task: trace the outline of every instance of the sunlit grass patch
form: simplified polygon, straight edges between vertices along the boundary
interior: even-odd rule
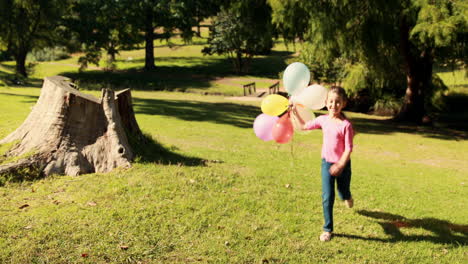
[[[292,142],[284,145],[262,141],[255,136],[252,127],[253,120],[260,113],[259,102],[236,103],[219,96],[204,96],[199,94],[150,91],[133,91],[134,109],[138,123],[151,143],[134,145],[138,158],[129,170],[118,169],[108,174],[89,174],[76,177],[62,176],[8,183],[0,189],[1,217],[0,262],[23,263],[47,261],[51,263],[84,262],[88,263],[157,262],[233,262],[342,263],[351,261],[373,263],[462,263],[467,244],[465,191],[466,177],[467,141],[451,135],[449,130],[435,130],[425,127],[407,127],[391,123],[385,118],[347,112],[357,131],[352,159],[353,174],[352,191],[357,204],[355,210],[346,209],[337,198],[335,206],[336,235],[329,245],[318,240],[322,224],[320,164],[321,131],[295,135]],[[0,119],[0,128],[9,133],[17,127],[10,122],[24,119],[30,96],[37,94],[38,89],[9,88],[8,93],[0,89],[0,100],[7,100],[16,111]]]

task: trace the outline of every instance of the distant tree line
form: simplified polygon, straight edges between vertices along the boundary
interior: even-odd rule
[[[59,45],[66,46],[71,52],[82,51],[85,55],[79,59],[82,67],[86,67],[90,64],[98,64],[104,51],[107,57],[108,65],[112,67],[115,56],[120,50],[133,47],[145,43],[145,70],[155,70],[153,40],[158,39],[168,39],[176,32],[188,41],[193,35],[192,27],[197,25],[206,18],[216,15],[222,5],[229,5],[228,1],[218,0],[72,0],[0,0],[0,49],[3,53],[3,57],[12,56],[16,62],[16,70],[19,75],[27,76],[26,63],[26,56],[30,50]]]
[[[226,54],[232,61],[237,73],[247,73],[252,56],[270,53],[274,38],[281,37],[287,42],[300,45],[300,56],[295,59],[306,63],[312,71],[313,80],[329,83],[342,83],[355,99],[366,94],[374,103],[380,98],[404,98],[398,115],[399,119],[419,122],[432,107],[434,95],[444,90],[444,84],[433,75],[434,63],[460,63],[466,67],[468,43],[468,3],[463,0],[342,0],[307,1],[287,0],[0,0],[0,59],[15,59],[17,74],[27,76],[26,57],[29,52],[47,47],[64,46],[71,52],[81,51],[84,55],[78,60],[84,69],[91,64],[97,64],[105,55],[108,69],[115,67],[115,56],[123,49],[128,49],[145,43],[145,70],[155,70],[154,39],[168,39],[177,33],[188,42],[200,31],[194,31],[207,17],[211,20],[209,41],[203,52],[207,54]]]
[[[420,122],[426,116],[428,108],[432,107],[434,95],[444,89],[444,85],[433,73],[434,63],[461,63],[466,68],[468,57],[468,2],[464,0],[335,0],[316,1],[269,0],[273,10],[273,22],[280,30],[286,40],[293,41],[300,40],[307,44],[299,58],[310,66],[315,79],[321,79],[327,82],[339,81],[344,83],[345,88],[356,96],[363,92],[368,93],[374,100],[385,97],[404,98],[397,117],[401,120]]]

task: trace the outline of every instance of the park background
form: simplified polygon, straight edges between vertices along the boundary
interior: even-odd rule
[[[467,261],[467,218],[467,114],[468,82],[466,76],[466,5],[461,1],[396,1],[402,6],[371,5],[354,7],[346,1],[336,1],[333,10],[298,4],[290,1],[181,1],[162,16],[162,7],[145,0],[132,5],[125,1],[47,1],[34,5],[32,1],[2,1],[0,16],[2,22],[0,37],[0,138],[4,138],[22,123],[37,100],[44,77],[58,75],[70,77],[83,92],[99,96],[101,88],[131,88],[136,118],[142,130],[151,141],[145,145],[133,145],[137,155],[132,168],[104,174],[42,177],[38,175],[1,176],[0,181],[0,263],[178,263],[198,262],[234,263],[463,263]],[[321,132],[296,133],[292,141],[285,145],[262,141],[253,134],[252,123],[260,111],[261,98],[243,97],[242,85],[254,81],[260,90],[280,80],[287,64],[299,60],[309,65],[314,81],[327,85],[341,83],[352,96],[354,105],[346,113],[356,129],[352,189],[357,204],[352,211],[337,202],[335,206],[336,236],[329,244],[318,241],[322,225],[320,171]],[[417,119],[400,121],[391,119],[403,106],[407,87],[404,67],[392,46],[384,46],[398,38],[388,27],[387,36],[368,35],[374,32],[366,26],[335,28],[334,38],[320,38],[332,26],[342,26],[336,19],[322,20],[328,12],[347,12],[346,22],[368,18],[378,26],[402,10],[415,13],[413,43],[433,49],[432,76],[434,87]],[[34,20],[35,9],[50,15],[40,16],[39,31],[32,34],[22,70],[19,43],[25,40],[14,37],[27,36],[26,24]],[[217,40],[229,39],[222,32],[236,32],[239,47],[246,69]],[[142,13],[165,18],[152,17],[152,41],[145,41]],[[372,53],[372,43],[362,46],[349,44],[346,39],[363,45],[363,39],[378,39],[382,54]],[[153,63],[148,56],[148,42],[153,44]],[[190,10],[205,10],[206,14],[188,16]],[[383,57],[392,58],[381,65],[372,64]],[[175,18],[204,18],[186,22]],[[22,14],[32,19],[13,20]],[[252,43],[265,43],[251,51]],[[383,8],[393,8],[386,18]],[[11,146],[0,146],[3,154]],[[12,161],[1,157],[2,164]],[[422,125],[422,117],[430,120]]]

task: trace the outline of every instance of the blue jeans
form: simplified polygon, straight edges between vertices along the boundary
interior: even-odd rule
[[[323,211],[325,223],[323,227],[323,231],[332,232],[333,230],[333,209],[335,197],[335,181],[337,182],[337,186],[339,197],[343,200],[347,200],[351,198],[350,186],[351,176],[351,161],[348,162],[340,176],[330,176],[329,170],[333,163],[329,163],[324,159],[322,159],[321,171],[322,179],[322,199]]]

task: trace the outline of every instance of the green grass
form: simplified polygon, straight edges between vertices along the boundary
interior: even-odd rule
[[[455,68],[449,66],[447,67],[437,67],[436,71],[439,76],[449,88],[446,92],[444,100],[445,102],[445,111],[439,114],[439,118],[445,125],[467,131],[468,129],[468,110],[466,106],[468,102],[468,79],[467,70],[461,67]]]
[[[155,48],[155,63],[158,69],[154,72],[145,72],[140,69],[144,66],[144,50],[122,51],[117,58],[117,72],[105,72],[97,70],[88,70],[83,73],[78,73],[74,71],[67,71],[59,73],[78,81],[81,86],[86,89],[100,89],[103,84],[118,89],[128,87],[140,90],[159,90],[231,95],[236,96],[243,94],[242,84],[256,81],[259,88],[267,89],[272,80],[279,80],[278,73],[286,67],[284,59],[291,56],[292,52],[287,52],[281,44],[270,55],[257,57],[252,60],[250,75],[237,76],[233,70],[231,62],[225,56],[204,56],[201,52],[203,45],[183,45],[172,48],[165,46],[159,46]],[[235,79],[235,82],[222,82],[222,78]]]
[[[251,124],[260,111],[258,103],[239,103],[218,97],[184,93],[148,91],[137,91],[133,93],[137,119],[143,131],[155,141],[138,151],[140,156],[132,169],[103,174],[91,174],[74,177],[65,176],[8,184],[0,188],[0,235],[0,263],[11,263],[279,263],[466,263],[468,236],[466,195],[467,189],[466,161],[468,157],[466,135],[459,131],[421,127],[407,127],[390,123],[383,118],[347,112],[357,131],[353,161],[352,191],[356,201],[355,209],[349,210],[337,202],[335,206],[336,237],[329,243],[318,242],[322,224],[319,171],[321,131],[295,135],[291,143],[284,145],[262,141],[254,136]],[[38,89],[0,88],[0,100],[9,104],[0,104],[0,138],[14,130],[26,116]]]
[[[243,95],[242,85],[255,81],[258,89],[266,89],[275,81],[279,81],[279,73],[286,68],[285,60],[293,55],[293,51],[287,49],[284,44],[278,42],[270,55],[255,57],[251,62],[249,75],[238,76],[233,69],[231,61],[225,56],[215,55],[211,56],[203,55],[201,51],[205,45],[206,39],[196,38],[191,44],[186,44],[181,39],[175,38],[170,40],[170,46],[165,42],[155,41],[155,63],[158,69],[153,72],[142,71],[144,64],[144,48],[134,50],[120,51],[116,58],[117,70],[113,72],[103,71],[92,64],[85,72],[79,72],[78,58],[82,55],[76,54],[69,58],[64,60],[49,62],[34,63],[30,71],[30,77],[27,81],[26,86],[40,87],[43,78],[47,76],[62,75],[72,78],[82,89],[99,90],[106,86],[115,89],[121,89],[130,87],[137,90],[160,91],[174,91],[233,96]],[[0,62],[0,79],[13,79],[14,62]],[[99,67],[106,67],[105,56],[100,61]]]
[[[138,144],[133,146],[138,156],[131,169],[114,171],[107,174],[89,174],[76,177],[60,176],[16,182],[0,181],[0,263],[340,263],[466,263],[468,238],[467,185],[468,136],[466,131],[442,127],[435,128],[408,126],[392,123],[385,118],[347,112],[357,132],[353,154],[353,170],[352,191],[357,205],[350,211],[337,201],[335,205],[335,237],[329,244],[318,241],[322,223],[320,168],[321,131],[315,131],[305,134],[295,134],[293,141],[285,145],[262,141],[253,134],[252,123],[260,111],[259,102],[242,103],[219,96],[203,96],[204,93],[234,95],[242,94],[241,84],[255,80],[258,88],[266,88],[285,66],[284,59],[292,54],[281,45],[276,45],[273,55],[255,58],[250,75],[238,77],[233,74],[228,61],[219,56],[208,57],[200,54],[202,39],[189,46],[175,39],[173,48],[158,42],[155,48],[157,71],[148,74],[139,70],[143,65],[143,50],[122,51],[118,58],[118,71],[113,73],[90,69],[81,74],[77,72],[77,56],[62,61],[38,63],[25,85],[0,86],[0,138],[4,138],[22,124],[39,96],[43,76],[62,74],[75,78],[86,92],[98,96],[100,87],[132,88],[136,118],[143,132],[152,139],[144,145]],[[439,74],[450,87],[448,95],[459,92],[463,106],[467,82],[450,79],[453,74],[441,69]],[[13,74],[14,62],[1,62],[0,78],[10,79]],[[1,145],[0,155],[10,146]]]

